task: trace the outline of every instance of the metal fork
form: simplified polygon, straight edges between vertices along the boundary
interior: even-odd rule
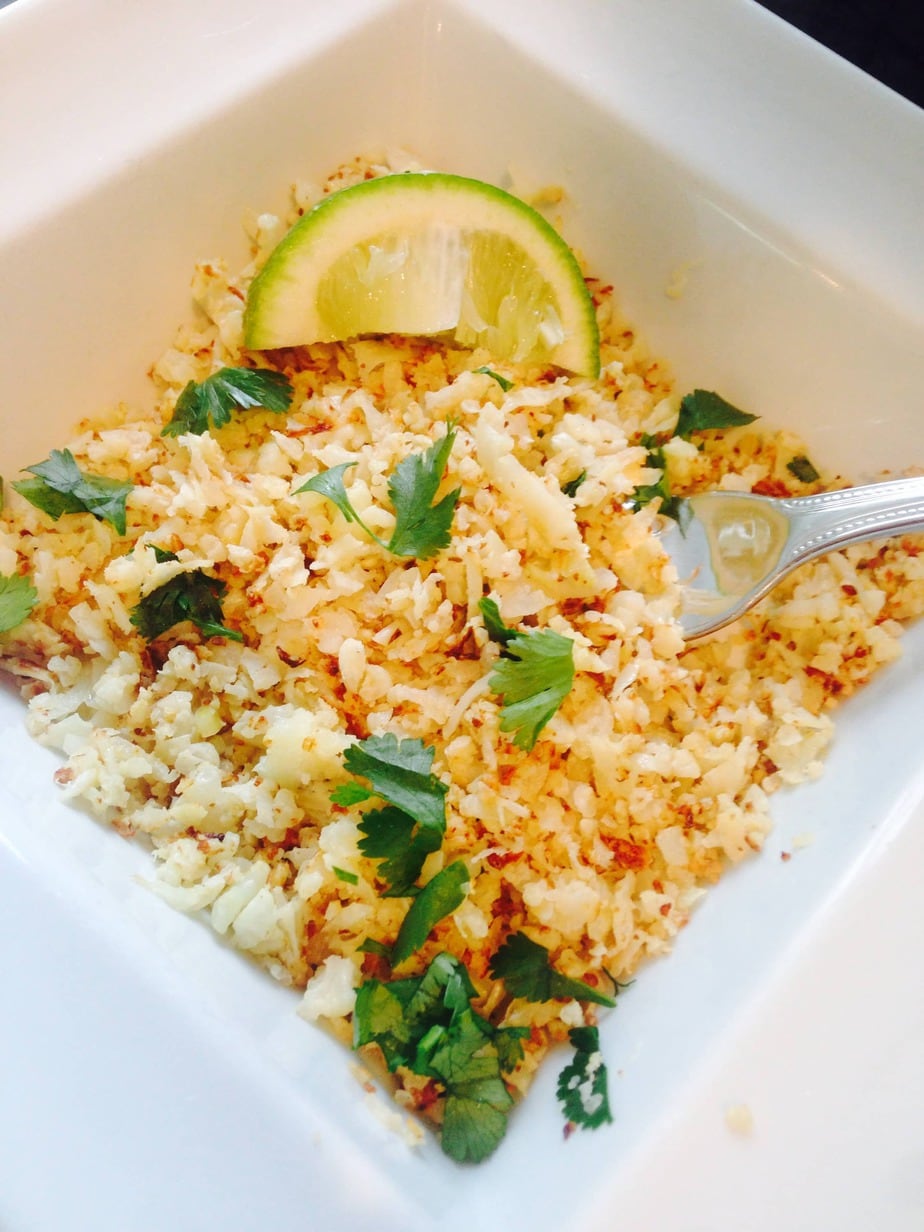
[[[665,518],[658,532],[660,541],[674,562],[685,592],[680,622],[686,639],[698,638],[728,625],[766,595],[781,579],[802,563],[849,544],[924,530],[924,475],[795,498],[773,498],[751,494],[713,491],[679,500],[676,520]]]

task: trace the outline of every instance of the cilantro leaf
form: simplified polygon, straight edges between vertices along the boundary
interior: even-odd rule
[[[377,796],[405,812],[427,829],[439,830],[440,834],[445,830],[445,798],[448,788],[431,771],[435,750],[416,738],[399,740],[392,732],[349,745],[344,754],[344,765],[352,775],[369,780],[368,797]]]
[[[240,632],[229,629],[222,624],[221,600],[226,592],[226,587],[218,578],[208,575],[198,568],[178,575],[143,597],[130,613],[131,622],[148,642],[152,641],[176,625],[189,620],[207,637],[225,637],[239,642],[244,640]]]
[[[358,823],[360,831],[364,837],[359,840],[359,849],[365,857],[381,861],[378,871],[379,875],[387,884],[384,897],[403,897],[415,895],[418,891],[415,885],[427,856],[440,847],[443,832],[421,830],[414,818],[400,809],[390,806],[384,808],[367,811]]]
[[[56,520],[67,513],[90,513],[99,520],[109,522],[120,536],[126,533],[126,499],[133,489],[133,484],[82,471],[70,451],[66,449],[60,451],[53,449],[45,461],[26,468],[35,478],[12,483],[13,488],[38,508]]]
[[[217,429],[230,422],[232,410],[258,408],[278,413],[287,411],[293,398],[293,386],[285,374],[269,369],[255,369],[240,367],[224,367],[200,382],[189,381],[178,397],[172,417],[161,432],[162,436],[178,436],[184,434],[203,435],[211,426]]]
[[[569,1030],[569,1039],[575,1049],[575,1057],[560,1073],[557,1084],[557,1096],[569,1121],[583,1128],[592,1129],[613,1121],[608,1098],[608,1080],[607,1069],[600,1050],[599,1032],[596,1027],[583,1026]]]
[[[582,469],[579,473],[570,480],[561,484],[561,491],[567,496],[573,498],[587,478],[587,469]]]
[[[540,1002],[561,998],[572,998],[612,1007],[616,1001],[582,981],[572,979],[558,972],[550,964],[549,951],[521,931],[510,935],[491,960],[490,973],[494,979],[502,979],[508,991],[512,996],[535,1002]]]
[[[501,1071],[506,1072],[512,1071],[525,1055],[522,1040],[528,1038],[531,1033],[530,1028],[513,1026],[496,1028],[493,1037],[493,1041],[498,1054]]]
[[[335,866],[331,869],[338,880],[349,884],[358,885],[359,880],[358,875],[342,868]]]
[[[420,891],[412,903],[400,927],[391,955],[392,966],[397,967],[423,945],[436,925],[445,917],[453,912],[464,900],[471,876],[464,861],[458,859],[436,874]]]
[[[422,453],[410,454],[399,463],[388,479],[388,490],[395,514],[395,525],[390,540],[384,541],[367,526],[349,499],[343,479],[344,472],[356,463],[342,463],[319,473],[295,490],[296,494],[307,491],[318,493],[333,502],[348,522],[355,522],[375,542],[394,555],[426,559],[448,546],[452,521],[460,492],[458,487],[433,505],[455,438],[455,428],[449,427],[443,437]]]
[[[465,1009],[455,1016],[450,1028],[438,1027],[434,1030],[435,1039],[426,1050],[426,1070],[442,1082],[446,1090],[441,1139],[443,1151],[458,1162],[481,1162],[494,1151],[506,1132],[508,1116],[514,1102],[502,1078],[498,1053],[472,1009]]]
[[[331,792],[331,798],[334,803],[346,807],[361,803],[369,799],[371,794],[368,788],[357,782],[348,782],[340,785]]]
[[[382,546],[386,546],[365,523],[353,506],[346,491],[343,477],[346,471],[357,464],[356,462],[345,462],[329,468],[312,477],[294,491],[296,495],[305,492],[314,492],[331,501],[340,511],[348,522],[353,522],[360,526],[370,537]]]
[[[0,634],[10,631],[24,621],[29,615],[38,601],[38,594],[30,578],[16,574],[10,575],[0,575]]]
[[[441,483],[456,434],[455,429],[450,426],[443,437],[421,454],[411,454],[398,464],[388,481],[388,490],[396,515],[395,527],[386,548],[396,555],[427,559],[448,545],[452,520],[460,492],[458,487],[433,505],[436,493]]]
[[[808,484],[816,482],[821,476],[807,456],[800,455],[792,458],[787,464],[787,470],[800,482]]]
[[[504,624],[498,605],[492,598],[482,598],[479,602],[479,606],[489,638],[500,645],[505,646],[518,635],[516,630]]]
[[[687,440],[696,432],[742,426],[753,422],[758,416],[739,410],[716,393],[697,388],[682,399],[677,423],[674,434]]]
[[[490,688],[502,698],[500,730],[514,733],[513,743],[527,751],[532,749],[541,731],[552,717],[570,690],[574,681],[573,641],[552,630],[543,629],[518,632],[506,642],[504,657],[498,660],[490,676]]]
[[[508,379],[489,367],[485,365],[474,369],[475,373],[487,375],[497,382],[503,392],[507,392],[513,388],[513,382]]]

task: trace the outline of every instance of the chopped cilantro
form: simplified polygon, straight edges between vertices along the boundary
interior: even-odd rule
[[[61,451],[53,450],[45,461],[25,468],[36,478],[15,482],[12,487],[34,505],[57,521],[64,514],[89,513],[98,519],[110,523],[120,536],[126,533],[126,499],[133,489],[133,484],[82,471],[70,451],[65,449]]]
[[[606,1006],[614,1006],[615,1000],[582,981],[572,979],[558,972],[550,965],[549,950],[520,931],[509,936],[493,958],[490,967],[492,978],[502,979],[510,995],[535,1002],[564,998],[583,1000]]]
[[[239,642],[244,640],[242,634],[223,625],[221,601],[227,591],[223,582],[199,569],[194,569],[178,575],[143,597],[130,613],[131,622],[148,642],[152,641],[176,625],[189,620],[207,637],[225,637]],[[160,559],[175,559],[172,553],[162,553]]]
[[[661,470],[661,475],[655,483],[637,486],[629,500],[633,507],[640,508],[656,498],[660,500],[660,512],[666,516],[676,518],[678,507],[678,501],[671,493],[667,462],[663,449],[663,443],[656,437],[646,434],[642,436],[641,443],[647,450],[646,467]]]
[[[682,399],[677,423],[673,435],[688,440],[694,433],[746,425],[754,421],[757,416],[739,410],[714,392],[696,389]],[[655,436],[644,433],[640,442],[648,451],[646,467],[662,471],[656,483],[637,486],[628,504],[639,509],[656,498],[660,500],[660,512],[666,516],[677,519],[680,507],[678,498],[672,495],[666,458],[664,453],[665,435]]]
[[[741,426],[751,423],[757,418],[755,415],[741,411],[714,392],[696,389],[682,399],[677,423],[674,435],[689,440],[692,433]]]
[[[295,494],[306,492],[313,492],[322,496],[331,501],[340,511],[348,522],[353,522],[360,526],[370,538],[384,546],[382,542],[365,523],[353,506],[346,491],[343,477],[346,471],[356,465],[356,461],[338,464],[323,471],[312,477],[295,490]]]
[[[404,986],[407,993],[406,1002],[410,1018],[417,1023],[431,1020],[444,1007],[452,1011],[464,1009],[477,994],[468,972],[463,963],[450,954],[444,953],[435,957],[421,977],[397,982]]]
[[[376,797],[385,802],[386,807],[367,811],[359,823],[361,852],[369,858],[380,860],[379,873],[388,884],[386,896],[406,896],[418,893],[414,884],[428,855],[439,848],[446,828],[445,797],[448,788],[430,771],[435,751],[417,739],[400,740],[391,732],[349,745],[344,755],[345,768],[354,775],[366,779],[370,785],[347,783],[336,788],[331,797],[335,804],[351,806]]]
[[[504,1137],[513,1100],[502,1077],[499,1054],[477,1015],[469,1008],[455,1014],[450,1025],[433,1027],[428,1034],[425,1056],[426,1071],[438,1079],[446,1089],[441,1135],[441,1147],[447,1155],[459,1162],[480,1162],[489,1156]]]
[[[598,1027],[584,1026],[570,1029],[569,1039],[575,1050],[574,1058],[560,1073],[557,1085],[557,1095],[568,1121],[583,1128],[592,1129],[613,1121],[608,1098],[608,1080],[607,1069],[600,1050]]]
[[[411,1055],[411,1027],[406,1017],[404,1004],[396,994],[394,987],[373,978],[365,981],[358,987],[354,1008],[354,1049],[373,1042],[379,1045],[388,1069],[393,1072],[400,1065],[408,1063]]]
[[[296,493],[309,491],[317,493],[332,501],[348,521],[357,523],[378,545],[397,556],[427,559],[449,545],[452,520],[460,492],[458,487],[434,503],[455,438],[455,427],[449,426],[444,436],[422,453],[410,454],[397,465],[388,480],[388,490],[395,514],[395,525],[390,540],[384,541],[367,526],[353,506],[346,491],[343,475],[354,463],[341,463],[314,476],[296,489]]]
[[[800,455],[792,458],[787,464],[787,470],[799,481],[806,484],[815,483],[821,476],[807,456]]]
[[[288,411],[293,395],[293,386],[285,374],[269,369],[255,369],[240,367],[224,367],[200,382],[189,381],[178,397],[172,417],[162,431],[162,436],[178,436],[184,434],[203,435],[210,427],[219,428],[230,422],[233,409],[261,408],[276,413]]]
[[[385,944],[377,940],[370,938],[365,938],[358,948],[360,952],[372,954],[387,960],[390,959],[390,950]]]
[[[407,813],[422,825],[442,832],[445,828],[445,796],[448,789],[431,771],[435,751],[418,739],[399,739],[391,732],[349,745],[344,754],[344,765],[351,774],[368,780],[371,786],[364,789],[366,798],[378,797]],[[333,798],[340,804],[342,788],[337,788]],[[351,792],[351,804],[358,798]]]
[[[28,617],[38,600],[38,594],[30,579],[17,574],[0,576],[0,634],[10,631],[21,623]]]
[[[450,426],[440,441],[436,442],[422,454],[411,454],[399,463],[389,480],[388,489],[396,514],[395,529],[386,547],[395,555],[428,558],[447,546],[450,539],[450,529],[460,489],[455,489],[433,505],[455,438],[455,429]]]
[[[490,678],[490,687],[502,700],[500,727],[503,732],[514,732],[513,742],[526,751],[532,750],[541,731],[552,717],[572,687],[574,676],[573,641],[552,630],[544,629],[517,631],[510,637],[505,636],[510,632],[502,623],[494,605],[494,610],[488,609],[489,634],[497,640],[505,638],[503,655],[494,666]]]
[[[342,868],[334,866],[332,870],[336,877],[343,882],[354,885],[357,885],[359,881],[358,875]]]
[[[482,366],[473,370],[477,373],[487,375],[497,382],[503,392],[507,392],[513,388],[513,382],[487,366]]]
[[[385,983],[374,979],[367,980],[358,988],[354,1012],[354,1047],[377,1043],[391,1072],[402,1066],[420,1075],[436,1079],[442,1087],[444,1102],[441,1142],[444,1151],[458,1161],[479,1162],[492,1153],[506,1132],[507,1118],[513,1102],[501,1075],[514,1067],[523,1056],[520,1040],[529,1034],[527,1028],[496,1028],[470,1007],[476,991],[462,962],[445,952],[436,956],[422,976]]]
[[[388,806],[367,811],[359,822],[359,830],[363,836],[359,843],[360,852],[367,858],[380,861],[378,874],[386,882],[385,897],[403,897],[415,895],[418,891],[415,885],[427,856],[440,847],[443,832],[421,829],[413,817],[398,808]]]
[[[471,874],[463,860],[457,860],[436,874],[420,891],[412,903],[400,927],[391,955],[392,966],[397,967],[422,946],[439,921],[454,911],[464,900]]]
[[[561,491],[567,496],[572,498],[575,497],[577,492],[587,478],[587,470],[583,469],[571,479],[561,484]]]

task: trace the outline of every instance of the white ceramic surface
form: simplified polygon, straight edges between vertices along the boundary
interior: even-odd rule
[[[373,146],[400,145],[445,168],[486,178],[566,182],[572,195],[565,226],[685,383],[716,387],[741,405],[804,431],[817,454],[856,474],[923,461],[924,116],[745,0],[444,1],[208,0],[111,5],[104,0],[19,0],[0,17],[0,472],[7,476],[58,443],[68,424],[101,402],[149,397],[142,377],[185,312],[189,272],[199,256],[242,256],[241,213],[281,205],[287,183]],[[201,1229],[536,1229],[753,1232],[792,1230],[917,1232],[924,1224],[924,999],[918,974],[924,951],[924,910],[914,871],[924,865],[924,795],[918,737],[924,718],[924,629],[913,631],[906,658],[845,707],[825,778],[778,798],[768,851],[712,891],[671,958],[644,972],[603,1027],[617,1119],[612,1127],[563,1142],[551,1071],[542,1075],[497,1155],[477,1171],[453,1167],[431,1142],[413,1152],[374,1116],[343,1051],[294,1015],[296,1000],[144,890],[145,854],[56,801],[53,757],[30,745],[14,693],[0,690],[0,1229],[4,1232],[184,1232]],[[749,1107],[755,1131],[736,1137],[724,1119],[729,1105]],[[681,299],[663,293],[680,266],[689,272]]]

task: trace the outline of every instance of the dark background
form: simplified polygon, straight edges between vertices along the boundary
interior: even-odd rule
[[[924,0],[760,0],[765,7],[920,106],[924,108]]]

